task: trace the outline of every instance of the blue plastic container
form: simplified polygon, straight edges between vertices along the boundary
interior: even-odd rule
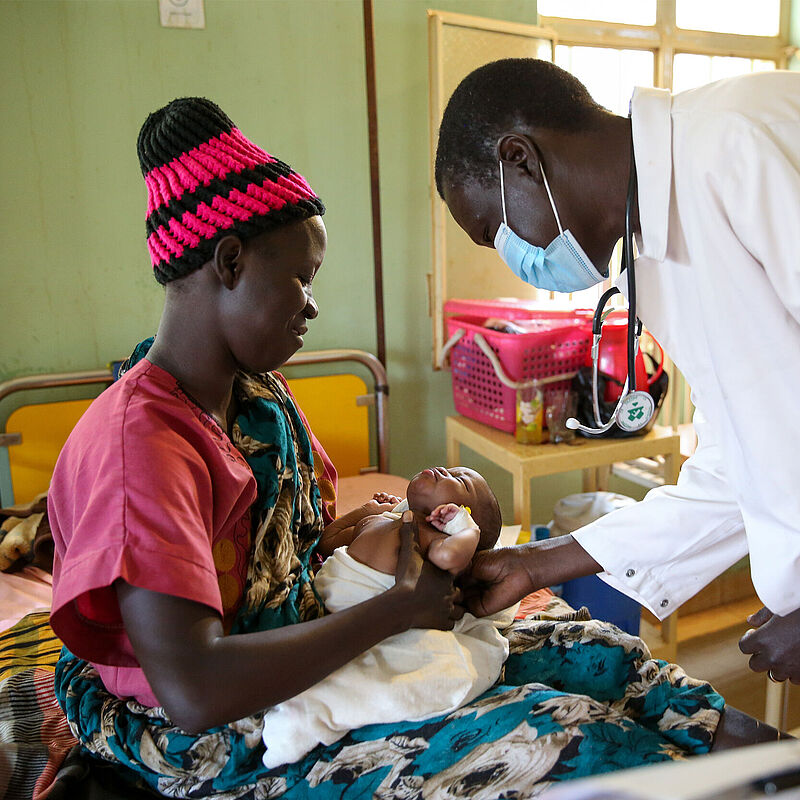
[[[610,586],[595,575],[591,575],[567,581],[563,585],[562,597],[575,609],[586,606],[589,610],[593,618],[610,622],[630,634],[638,636],[640,628],[641,607],[638,603]]]

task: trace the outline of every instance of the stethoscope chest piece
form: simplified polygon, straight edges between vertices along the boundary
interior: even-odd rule
[[[630,432],[638,431],[646,426],[654,414],[655,406],[652,396],[647,391],[636,391],[626,394],[620,402],[616,414],[616,423],[623,430]]]

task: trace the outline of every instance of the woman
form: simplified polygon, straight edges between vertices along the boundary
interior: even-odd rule
[[[269,771],[262,764],[261,728],[265,709],[294,696],[392,634],[416,627],[449,629],[462,614],[450,576],[420,557],[411,523],[405,523],[396,584],[384,593],[337,614],[326,615],[313,589],[311,564],[325,524],[346,528],[323,514],[319,485],[336,477],[275,370],[299,348],[309,320],[318,315],[311,288],[326,251],[322,204],[302,177],[248,140],[216,105],[201,98],[183,98],[150,115],[139,136],[139,156],[148,190],[148,245],[157,279],[166,286],[164,310],[155,341],[138,347],[123,378],[101,395],[77,426],[60,457],[50,490],[49,511],[56,547],[52,625],[66,646],[56,673],[56,691],[74,732],[88,752],[168,797],[338,797],[344,782],[357,794],[412,797],[441,788],[490,796],[552,780],[707,751],[724,701],[706,684],[690,680],[676,667],[648,660],[643,643],[595,622],[522,626],[513,632],[505,683],[452,714],[420,722],[360,728],[330,747],[318,747],[300,762]],[[586,674],[603,674],[589,687]],[[591,691],[595,699],[565,693]],[[325,538],[346,545],[341,534]]]

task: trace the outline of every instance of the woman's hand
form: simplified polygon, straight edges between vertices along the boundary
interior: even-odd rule
[[[752,654],[749,663],[750,668],[757,672],[768,671],[773,680],[780,682],[789,679],[792,683],[800,684],[800,609],[783,616],[773,615],[768,608],[764,607],[746,619],[753,627],[742,636],[739,643],[740,650],[746,654]]]
[[[452,629],[456,621],[463,616],[464,610],[458,603],[459,592],[453,585],[453,577],[422,557],[419,546],[417,525],[410,510],[403,514],[400,532],[400,548],[395,576],[395,586],[390,591],[404,597],[403,611],[407,616],[408,628],[432,628],[444,630]]]
[[[124,626],[137,658],[157,698],[174,722],[188,732],[200,731],[244,717],[295,696],[384,639],[413,627],[450,629],[463,612],[458,606],[450,576],[422,558],[411,523],[403,525],[396,586],[352,607],[306,622],[247,634],[225,635],[219,613],[203,604],[130,585],[120,579],[114,583]]]

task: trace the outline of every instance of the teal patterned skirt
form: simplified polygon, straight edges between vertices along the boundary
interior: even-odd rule
[[[94,757],[117,764],[124,775],[171,798],[213,797],[227,800],[387,798],[400,799],[534,797],[551,783],[708,752],[725,702],[708,683],[689,678],[679,666],[652,659],[643,641],[600,621],[517,620],[506,632],[512,649],[499,683],[478,699],[450,714],[418,722],[367,726],[353,731],[332,746],[318,746],[301,761],[269,771],[262,765],[261,714],[193,736],[174,727],[161,709],[152,709],[109,695],[91,666],[64,651],[56,671],[56,691],[74,734]]]

